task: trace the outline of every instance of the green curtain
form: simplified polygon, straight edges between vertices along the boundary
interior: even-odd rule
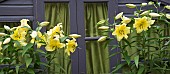
[[[47,26],[47,30],[50,30],[48,29],[52,28],[59,23],[62,23],[64,32],[68,35],[70,31],[70,27],[69,14],[69,8],[68,3],[46,3],[45,6],[45,15],[46,21],[50,22],[51,23]],[[71,62],[70,57],[65,54],[64,49],[62,51],[62,49],[58,51],[57,50],[58,54],[56,55],[56,59],[55,57],[54,62],[58,64],[59,66],[53,64],[51,69],[51,73],[49,74],[70,74],[71,72]]]
[[[87,70],[87,74],[101,74],[108,73],[110,72],[109,61],[109,55],[108,48],[105,48],[104,46],[105,42],[100,43],[96,41],[86,41],[86,58]],[[96,24],[99,21],[103,19],[107,19],[108,15],[108,12],[107,3],[85,3],[85,17],[86,37],[95,37],[103,35],[107,35],[108,34],[100,33],[102,32],[98,30]]]

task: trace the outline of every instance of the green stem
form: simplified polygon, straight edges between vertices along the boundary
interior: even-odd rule
[[[51,63],[55,57],[55,56],[57,52],[58,51],[53,51],[55,52],[53,56],[52,57],[51,59],[51,54],[48,58],[48,60],[50,60],[48,63],[49,66],[51,65]],[[48,66],[45,70],[45,72],[48,68],[48,73],[50,73],[50,66],[49,68]]]

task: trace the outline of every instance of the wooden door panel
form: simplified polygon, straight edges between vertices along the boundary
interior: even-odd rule
[[[21,5],[25,4],[23,5],[28,5],[33,4],[33,0],[2,0],[2,2],[0,2],[0,5],[4,4],[7,5],[16,4]]]
[[[0,7],[0,16],[6,16],[13,15],[11,16],[15,15],[26,16],[30,15],[29,16],[33,15],[33,6],[19,6],[13,5],[11,6],[7,5],[3,6],[5,5],[1,6]]]

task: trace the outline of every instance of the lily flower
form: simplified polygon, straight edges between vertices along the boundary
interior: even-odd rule
[[[126,38],[127,40],[128,36],[127,34],[130,34],[130,27],[126,27],[126,24],[124,23],[121,25],[117,25],[115,26],[115,30],[112,34],[112,35],[116,35],[117,37],[118,42],[119,41],[123,39],[124,38]]]
[[[149,30],[147,29],[150,28],[153,23],[154,25],[155,20],[151,20],[151,18],[147,17],[143,16],[145,17],[139,18],[135,18],[135,23],[133,25],[134,29],[135,27],[137,31],[137,33],[141,33],[143,31]]]
[[[67,41],[66,45],[66,49],[65,51],[70,57],[70,52],[73,53],[78,45],[77,44],[76,39],[74,38],[71,40],[67,39],[66,41]]]

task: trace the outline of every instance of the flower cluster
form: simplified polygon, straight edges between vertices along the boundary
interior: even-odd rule
[[[128,68],[127,71],[123,71],[127,74],[141,74],[154,73],[152,74],[158,73],[154,71],[159,71],[158,74],[164,74],[169,70],[169,66],[170,66],[164,59],[169,60],[170,58],[168,54],[170,54],[169,50],[170,48],[170,36],[169,32],[170,24],[170,14],[166,12],[170,10],[170,6],[166,4],[162,10],[160,9],[164,6],[159,2],[150,2],[146,3],[142,3],[138,6],[134,4],[126,4],[127,7],[132,9],[133,8],[137,10],[135,12],[134,10],[134,15],[128,17],[123,14],[126,12],[121,12],[117,14],[114,18],[114,23],[112,24],[108,23],[108,20],[102,20],[97,23],[98,27],[99,25],[103,25],[98,28],[100,30],[104,30],[104,32],[108,32],[112,33],[113,36],[116,36],[118,43],[119,44],[114,45],[110,45],[108,46],[113,46],[112,49],[114,49],[119,48],[120,50],[113,53],[111,56],[114,56],[120,53],[122,57],[122,60],[124,60],[127,62],[122,62],[118,64],[112,72],[114,73],[121,68],[125,66]],[[106,40],[107,36],[103,36],[98,39],[98,43]],[[108,36],[108,43],[115,38],[109,38]],[[144,9],[145,6],[150,7],[152,7],[152,9]]]
[[[43,54],[48,61],[47,62],[48,64],[44,66],[48,66],[47,67],[52,63],[51,61],[56,58],[51,58],[50,54],[51,55],[56,55],[53,53],[56,53],[58,49],[59,50],[65,50],[65,52],[69,57],[71,52],[72,53],[73,53],[78,45],[75,39],[81,37],[81,35],[75,34],[70,34],[69,36],[65,35],[64,34],[62,27],[62,23],[57,24],[55,27],[46,32],[42,33],[41,30],[43,27],[48,25],[50,23],[48,22],[44,22],[38,23],[38,28],[37,26],[36,30],[32,30],[32,29],[28,24],[29,20],[27,19],[23,19],[19,22],[21,23],[19,26],[11,28],[8,26],[4,25],[4,29],[8,32],[4,33],[0,33],[0,53],[1,51],[0,60],[0,64],[8,63],[8,64],[17,67],[15,66],[19,66],[26,65],[26,70],[24,67],[23,70],[19,70],[19,68],[17,72],[21,72],[24,70],[27,71],[27,69],[31,65],[33,65],[33,67],[37,67],[37,65],[45,65],[43,64],[42,64],[41,60],[37,60],[41,58],[40,56],[39,58],[39,53]],[[9,70],[13,70],[13,69],[9,67],[8,69],[2,69],[2,71],[8,72]],[[44,48],[41,46],[44,46],[46,50],[46,52],[42,50]],[[24,61],[20,61],[20,60],[22,60]],[[17,55],[22,55],[20,56]],[[25,60],[23,60],[24,58]],[[47,68],[46,70],[48,70]],[[38,47],[35,47],[36,46]],[[14,56],[16,57],[13,57]],[[14,63],[15,62],[17,63]]]
[[[2,36],[8,37],[4,40],[3,44],[8,44],[11,40],[11,39],[15,41],[18,41],[20,45],[18,46],[15,42],[14,45],[15,47],[20,47],[25,46],[29,43],[34,43],[38,46],[36,47],[39,48],[43,45],[45,45],[46,52],[47,51],[54,51],[54,50],[66,47],[66,52],[69,56],[70,54],[70,52],[75,52],[72,50],[75,50],[77,46],[78,46],[75,38],[78,38],[82,36],[76,34],[72,34],[68,36],[71,37],[67,39],[62,29],[62,23],[57,24],[57,26],[56,26],[52,29],[50,29],[50,30],[46,32],[48,33],[41,34],[43,33],[39,31],[42,30],[38,28],[43,28],[41,27],[46,26],[50,23],[48,22],[43,22],[39,24],[39,26],[36,31],[32,30],[30,26],[29,26],[27,22],[30,20],[26,19],[23,19],[19,22],[21,22],[21,25],[17,27],[10,28],[10,27],[5,25],[4,28],[8,31],[9,31],[11,35],[10,36],[9,38],[8,36],[8,35],[4,33],[0,33],[1,37]],[[63,37],[64,38],[66,39],[66,42],[65,41],[61,41]],[[31,40],[29,39],[31,36]]]
[[[117,36],[117,40],[120,41],[124,38],[127,39],[128,37],[127,33],[128,34],[130,34],[132,29],[134,28],[134,30],[135,28],[137,33],[142,33],[140,32],[146,31],[155,23],[155,19],[158,18],[164,18],[164,17],[168,19],[170,19],[170,14],[164,14],[163,12],[156,12],[152,10],[142,10],[141,11],[142,7],[146,6],[150,6],[154,5],[155,6],[154,2],[151,2],[147,3],[141,3],[141,6],[140,11],[137,7],[136,5],[132,4],[127,4],[125,5],[129,8],[135,8],[139,10],[135,11],[134,13],[135,18],[134,16],[134,18],[129,18],[123,15],[124,12],[121,12],[116,15],[114,19],[115,23],[112,25],[115,26],[115,29],[113,33],[112,34],[112,35],[116,35]],[[99,29],[102,30],[107,30],[110,28],[107,26],[100,26]],[[102,20],[98,22],[98,24],[102,24],[106,23],[106,20]],[[168,5],[164,7],[166,9],[170,9],[170,6]],[[133,27],[128,27],[126,26],[130,26],[133,25]],[[116,22],[117,20],[121,22],[117,22],[119,23]],[[165,9],[161,10],[163,11]],[[118,19],[121,19],[121,21],[120,20]]]

